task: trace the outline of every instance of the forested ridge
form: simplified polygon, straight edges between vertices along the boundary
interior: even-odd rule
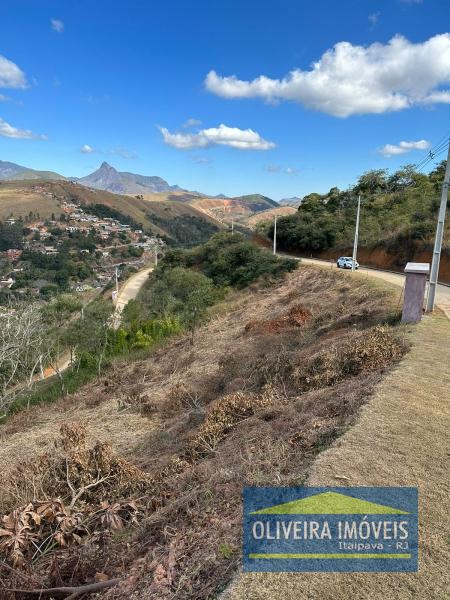
[[[394,252],[429,246],[432,242],[436,225],[436,220],[445,168],[443,161],[427,175],[417,171],[411,164],[391,174],[386,170],[372,170],[361,175],[354,186],[344,191],[334,187],[326,194],[311,193],[305,197],[296,214],[279,218],[277,230],[277,240],[279,249],[295,252],[315,253],[333,249],[338,250],[348,248],[353,242],[356,215],[357,195],[362,195],[359,247],[373,248],[381,244],[388,251]],[[450,242],[448,221],[444,237],[444,246],[448,249]],[[273,238],[273,224],[268,231],[269,236]]]

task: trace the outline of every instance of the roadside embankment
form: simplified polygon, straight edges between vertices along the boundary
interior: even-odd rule
[[[367,266],[386,270],[402,272],[407,262],[422,262],[431,264],[433,249],[431,245],[418,245],[394,251],[391,251],[384,246],[378,246],[370,248],[362,247],[358,248],[358,261]],[[441,255],[439,274],[439,281],[450,284],[450,250],[444,249]],[[329,260],[330,259],[335,260],[339,256],[351,256],[353,251],[351,247],[340,249],[331,249],[313,254],[316,258]]]

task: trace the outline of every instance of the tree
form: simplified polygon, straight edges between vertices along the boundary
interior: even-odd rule
[[[101,299],[97,299],[86,307],[83,319],[77,320],[78,329],[76,334],[78,343],[77,350],[80,354],[80,358],[85,358],[94,362],[98,376],[100,376],[102,365],[112,342],[111,317],[113,309],[112,305]]]
[[[158,316],[166,316],[171,313],[178,314],[191,334],[191,343],[193,344],[196,330],[200,321],[204,316],[208,307],[215,303],[220,296],[220,291],[214,285],[213,281],[201,273],[178,267],[161,272],[160,278],[151,286],[148,296],[150,303],[150,309]]]
[[[51,366],[60,380],[62,392],[64,393],[64,383],[61,368],[61,363],[66,345],[67,338],[65,332],[66,328],[74,314],[82,309],[82,302],[74,296],[67,294],[61,294],[45,305],[42,310],[42,316],[44,321],[48,327],[48,334],[52,349],[49,354]],[[73,358],[71,350],[71,359]]]
[[[370,170],[364,173],[360,177],[355,188],[355,192],[368,193],[375,193],[386,190],[388,185],[387,176],[388,171],[385,169],[373,169],[375,170]]]
[[[0,251],[17,248],[18,249],[22,248],[23,230],[23,223],[20,221],[15,223],[0,223]]]
[[[35,305],[17,306],[14,310],[0,313],[0,410],[5,412],[8,408],[18,390],[17,384],[22,381],[26,387],[31,387],[36,370],[46,361],[49,346],[47,342],[46,333],[39,308]]]

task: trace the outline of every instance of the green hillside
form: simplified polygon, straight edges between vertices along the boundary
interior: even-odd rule
[[[392,174],[385,170],[375,170],[363,173],[353,188],[343,191],[335,187],[325,194],[312,193],[306,196],[295,215],[280,218],[278,222],[278,247],[282,250],[303,253],[323,253],[330,250],[337,252],[349,248],[353,243],[356,216],[357,196],[362,196],[359,247],[367,250],[382,248],[388,253],[396,254],[401,261],[422,251],[429,251],[434,235],[445,165],[442,163],[427,175],[418,172],[408,165]],[[450,221],[447,222],[444,238],[444,247],[450,249]],[[273,238],[273,225],[267,232]]]

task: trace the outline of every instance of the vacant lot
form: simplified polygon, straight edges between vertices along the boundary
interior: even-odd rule
[[[184,336],[153,352],[147,359],[117,366],[98,383],[86,386],[80,393],[53,405],[17,415],[2,430],[3,463],[1,467],[3,512],[19,507],[25,519],[24,507],[31,501],[34,510],[47,511],[39,502],[59,498],[65,506],[72,528],[61,537],[53,522],[30,525],[23,542],[23,567],[43,587],[65,584],[78,585],[94,580],[97,573],[122,579],[119,585],[105,593],[112,598],[205,600],[224,589],[240,565],[241,488],[246,484],[298,485],[304,482],[317,455],[335,441],[353,422],[383,376],[407,352],[402,329],[394,326],[399,293],[361,279],[351,283],[346,275],[335,271],[302,266],[275,287],[255,287],[229,295],[226,302],[214,308],[210,323],[199,331],[193,347]],[[29,565],[31,558],[50,535],[68,547],[54,547]],[[9,561],[18,556],[6,548],[2,557]],[[10,574],[9,588],[20,581]]]
[[[412,349],[399,366],[376,386],[373,398],[364,408],[357,424],[335,444],[316,459],[307,481],[309,485],[325,486],[332,485],[369,486],[419,486],[420,520],[419,572],[415,574],[244,574],[239,577],[229,593],[224,595],[224,600],[330,600],[382,598],[392,600],[449,599],[450,579],[449,566],[450,562],[449,483],[450,461],[448,449],[448,434],[450,427],[450,321],[443,316],[437,315],[426,319],[419,325],[410,329],[408,336],[412,343]]]

